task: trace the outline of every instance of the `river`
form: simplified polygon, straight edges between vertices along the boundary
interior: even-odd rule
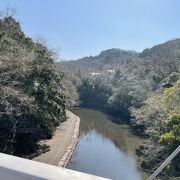
[[[111,117],[99,111],[87,109],[77,109],[72,111],[81,118],[81,122],[80,127],[80,134],[79,141],[75,150],[69,163],[68,168],[79,171],[104,177],[116,180],[140,180],[145,178],[145,174],[141,170],[139,164],[138,159],[135,153],[135,149],[141,144],[141,139],[135,136],[130,130],[129,126],[125,124],[118,124],[112,121]]]

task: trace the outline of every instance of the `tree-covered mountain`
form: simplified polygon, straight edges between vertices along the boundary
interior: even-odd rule
[[[180,55],[180,39],[175,39],[162,44],[157,45],[149,49],[146,49],[140,53],[138,53],[134,51],[127,51],[119,49],[115,49],[115,48],[102,51],[99,55],[86,57],[80,59],[68,61],[62,61],[58,64],[60,64],[65,68],[73,70],[77,70],[80,69],[81,71],[90,72],[99,72],[105,70],[112,69],[116,69],[116,67],[122,65],[126,65],[135,59],[141,59],[142,63],[146,63],[146,65],[153,63],[158,66],[165,65],[166,67],[164,68],[175,68],[177,63],[179,63]]]
[[[78,70],[79,68],[81,71],[88,72],[97,72],[116,68],[116,66],[120,64],[124,64],[128,62],[128,60],[132,58],[137,56],[137,53],[133,51],[128,51],[112,48],[114,49],[109,49],[101,52],[99,55],[95,56],[91,56],[82,58],[74,61],[75,60],[69,61],[63,61],[59,63],[65,68],[72,69],[72,70],[74,69]]]

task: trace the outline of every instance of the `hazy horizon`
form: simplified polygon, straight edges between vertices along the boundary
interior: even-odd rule
[[[176,22],[179,16],[180,18],[180,11],[178,11],[178,7],[180,7],[180,1],[176,0],[146,0],[148,1],[140,0],[136,0],[132,1],[128,0],[115,0],[111,1],[107,0],[103,0],[95,1],[96,0],[86,1],[78,0],[74,1],[70,0],[34,1],[12,0],[0,0],[0,8],[3,8],[8,5],[17,8],[17,12],[15,16],[21,23],[24,31],[30,37],[35,38],[42,35],[49,43],[50,47],[60,49],[60,54],[59,59],[68,60],[72,60],[92,55],[97,55],[103,50],[114,48],[119,48],[125,50],[131,50],[140,52],[144,49],[152,47],[155,45],[163,43],[170,40],[175,39],[180,37],[180,24]]]
[[[114,47],[106,49],[103,49],[98,52],[95,54],[86,55],[78,58],[72,59],[58,59],[61,61],[67,61],[76,60],[87,57],[93,56],[97,56],[103,51],[109,50],[112,49],[118,49],[124,51],[130,51],[134,52],[139,53],[143,52],[145,49],[149,49],[154,47],[155,46],[160,45],[167,42],[174,40],[180,39],[180,37],[175,38],[171,39],[170,39],[163,42],[161,42],[157,44],[155,44],[149,47],[146,47],[140,51],[138,51],[130,49],[123,49],[118,47]]]

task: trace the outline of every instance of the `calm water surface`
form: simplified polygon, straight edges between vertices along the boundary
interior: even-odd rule
[[[79,142],[75,150],[68,166],[69,169],[71,169],[87,173],[109,178],[116,180],[142,180],[142,173],[137,162],[137,157],[135,154],[135,149],[140,145],[141,141],[138,137],[135,136],[131,133],[128,125],[119,124],[112,122],[108,116],[101,112],[93,110],[87,109],[80,109],[72,111],[81,118],[80,131],[80,135]]]

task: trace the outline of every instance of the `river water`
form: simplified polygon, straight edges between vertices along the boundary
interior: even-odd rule
[[[87,109],[77,109],[72,112],[79,116],[81,120],[80,129],[80,134],[79,141],[67,168],[79,171],[104,177],[116,180],[139,180],[144,179],[144,174],[141,170],[138,161],[138,159],[135,153],[135,149],[140,145],[141,139],[132,134],[128,125],[114,123],[111,118],[105,114],[99,111]]]

